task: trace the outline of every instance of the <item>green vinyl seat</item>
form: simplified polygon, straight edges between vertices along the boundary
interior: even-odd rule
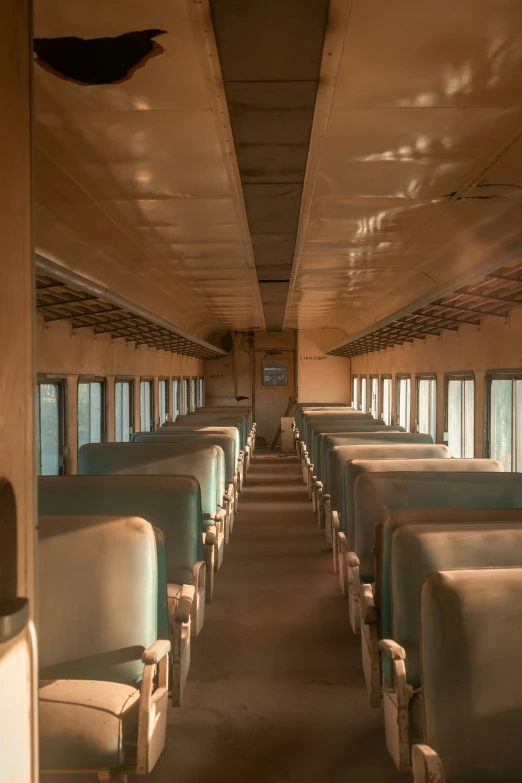
[[[355,410],[345,403],[338,403],[334,402],[330,403],[308,403],[298,402],[295,406],[295,421],[297,430],[301,427],[303,413],[312,411],[316,409],[341,408]]]
[[[386,425],[382,419],[373,419],[358,423],[351,422],[329,425],[320,425],[312,429],[310,441],[311,454],[310,458],[314,465],[314,472],[318,480],[322,480],[321,475],[322,459],[327,450],[321,450],[321,445],[327,435],[336,435],[351,434],[356,427],[363,428],[361,431],[372,431],[377,428],[380,432],[405,432],[405,429],[399,425]]]
[[[215,564],[216,571],[220,568],[223,558],[224,543],[228,536],[226,512],[222,506],[224,491],[224,455],[222,449],[212,444],[196,443],[192,442],[179,444],[171,443],[119,443],[112,442],[84,444],[79,450],[78,463],[78,475],[123,475],[127,474],[156,475],[190,475],[196,478],[200,485],[203,526],[216,525]]]
[[[158,640],[156,624],[158,579],[155,536],[151,525],[146,520],[134,517],[40,516],[38,533],[39,699],[40,771],[84,774],[87,769],[106,775],[108,781],[125,771],[146,774],[152,770],[165,744],[168,696],[169,640]]]
[[[240,449],[245,450],[247,446],[247,439],[249,436],[246,419],[239,416],[232,416],[229,414],[193,414],[178,415],[175,422],[168,425],[170,427],[175,427],[188,425],[193,426],[209,426],[213,425],[222,426],[234,426],[238,428],[240,436]]]
[[[197,407],[195,413],[198,414],[209,414],[217,413],[218,415],[227,413],[234,416],[238,414],[246,418],[249,433],[254,427],[252,406],[244,405],[218,406],[205,405]]]
[[[493,460],[465,459],[451,459],[446,461],[430,460],[423,467],[420,460],[406,470],[391,469],[387,472],[377,472],[376,460],[372,470],[360,475],[355,483],[354,500],[354,515],[355,529],[352,551],[346,540],[339,546],[347,549],[345,565],[349,572],[348,578],[356,594],[358,585],[361,604],[361,646],[367,687],[372,705],[380,706],[380,672],[377,647],[380,627],[379,608],[375,603],[373,583],[382,571],[380,560],[383,549],[382,527],[391,511],[406,508],[501,508],[518,507],[522,496],[522,476],[504,473],[500,462]]]
[[[425,744],[413,747],[414,783],[427,783],[438,780],[448,783],[517,783],[520,779],[520,738],[522,731],[522,679],[520,675],[520,657],[522,626],[522,568],[495,568],[435,572],[428,577],[422,588],[420,604],[421,658]]]
[[[38,480],[39,514],[52,516],[86,514],[94,516],[121,515],[135,515],[146,519],[164,534],[166,540],[169,622],[173,653],[173,703],[180,704],[190,661],[190,634],[198,632],[203,624],[205,599],[210,603],[213,583],[214,531],[207,528],[205,546],[203,542],[203,529],[199,483],[194,477],[186,476],[131,475],[111,475],[99,476],[81,475],[42,477]],[[188,586],[194,593],[188,623],[180,624],[174,621],[180,600],[184,602]]]
[[[235,516],[235,500],[238,480],[237,471],[237,456],[239,452],[238,443],[239,443],[237,429],[232,433],[218,431],[185,431],[181,429],[177,431],[173,428],[162,428],[153,432],[138,432],[133,435],[132,442],[147,443],[169,442],[182,444],[191,442],[216,445],[223,450],[224,464],[224,480],[222,506],[225,508],[230,531],[232,532]]]
[[[369,424],[376,423],[386,424],[383,420],[377,420],[369,413],[363,413],[360,411],[347,410],[346,412],[322,413],[307,414],[303,416],[302,427],[300,431],[300,439],[307,452],[310,446],[310,439],[312,430],[316,427],[337,424],[349,423],[350,421],[357,422],[367,421]]]
[[[418,608],[423,581],[434,571],[450,569],[510,566],[522,566],[522,509],[465,508],[461,509],[409,509],[392,512],[384,524],[383,536],[387,541],[387,549],[381,553],[382,578],[379,597],[375,594],[375,603],[380,605],[380,615],[383,686],[383,700],[387,745],[398,769],[406,772],[409,768],[412,742],[423,742],[422,711],[419,702],[422,696],[421,690]],[[398,668],[395,663],[396,648],[400,648],[400,659],[403,663]],[[398,721],[399,710],[408,720]]]

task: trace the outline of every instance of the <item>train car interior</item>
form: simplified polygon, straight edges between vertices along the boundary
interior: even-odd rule
[[[0,3],[1,141],[0,218],[3,242],[0,297],[0,783],[399,783],[522,783],[522,1],[514,0],[5,0]]]

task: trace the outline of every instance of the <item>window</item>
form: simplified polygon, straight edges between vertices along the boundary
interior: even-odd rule
[[[392,424],[392,378],[387,376],[381,378],[381,409],[382,407],[381,416],[385,422],[387,426]]]
[[[39,475],[57,475],[65,472],[64,457],[64,442],[65,398],[64,385],[62,381],[43,380],[37,384],[36,407],[37,464],[37,471]]]
[[[520,434],[520,428],[522,424],[522,375],[517,375],[498,377],[489,377],[489,453],[490,457],[501,461],[506,471],[522,472],[522,438]]]
[[[397,376],[397,410],[398,424],[403,427],[408,433],[410,430],[411,396],[411,380],[409,376]]]
[[[358,408],[358,376],[353,376],[352,381],[352,407],[357,410]]]
[[[105,382],[101,379],[89,381],[80,379],[78,385],[78,448],[87,443],[99,443],[104,440],[105,428]]]
[[[417,380],[417,424],[418,432],[429,434],[432,436],[434,442],[436,442],[436,423],[437,401],[436,379],[431,377],[427,378],[418,377]]]
[[[474,379],[470,376],[447,377],[446,416],[447,431],[446,438],[451,457],[463,458],[462,457],[470,458],[474,457]]]
[[[288,360],[285,358],[280,358],[274,355],[268,354],[263,358],[262,365],[262,383],[266,386],[288,386]]]
[[[173,387],[173,422],[180,415],[181,409],[181,383],[179,378],[175,378],[172,383]]]
[[[375,376],[370,378],[370,413],[374,418],[378,418],[379,414],[378,409],[378,377]]]
[[[363,413],[367,413],[367,379],[365,376],[361,378],[361,409]]]
[[[200,377],[199,380],[199,406],[204,406],[205,404],[205,398],[204,381],[204,377]]]
[[[197,378],[191,378],[191,392],[190,405],[190,409],[193,413],[196,409],[197,405]]]
[[[129,442],[133,429],[134,416],[133,397],[133,381],[121,379],[115,381],[115,442]]]
[[[182,413],[186,415],[189,411],[190,393],[190,382],[188,378],[183,378],[183,384],[182,407]]]
[[[142,432],[152,431],[154,427],[154,404],[153,381],[149,379],[142,379],[140,382],[140,428]]]
[[[169,420],[169,379],[159,379],[159,422],[160,426]]]

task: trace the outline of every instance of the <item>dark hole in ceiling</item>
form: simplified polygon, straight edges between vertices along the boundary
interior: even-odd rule
[[[153,39],[159,35],[166,34],[165,30],[154,29],[126,33],[116,37],[85,39],[76,37],[34,38],[33,47],[39,64],[56,75],[70,81],[83,85],[92,85],[113,84],[131,77],[136,69],[143,66],[152,57],[163,53],[164,49]]]

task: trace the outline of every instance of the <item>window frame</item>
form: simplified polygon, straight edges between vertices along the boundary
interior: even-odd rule
[[[405,426],[400,424],[400,407],[401,403],[400,394],[400,390],[401,380],[409,380],[409,394],[410,398],[407,419],[408,426],[404,428],[406,432],[411,432],[412,421],[411,420],[411,405],[412,383],[412,375],[409,373],[397,373],[395,377],[395,408],[396,426]]]
[[[170,422],[171,418],[170,403],[170,395],[171,385],[170,387],[171,379],[167,376],[160,376],[158,379],[158,416],[159,426],[166,422]],[[162,383],[166,385],[165,396],[165,415],[166,417],[164,421],[161,420],[161,396],[160,392]]]
[[[272,352],[268,351],[261,359],[261,384],[263,387],[276,388],[288,388],[290,384],[290,359],[286,356],[282,356],[282,351]],[[286,383],[265,383],[265,362],[270,359],[282,361],[286,363],[285,373],[286,372]]]
[[[38,391],[38,411],[39,423],[35,422],[35,431],[40,423],[39,430],[41,434],[40,396],[38,387],[45,384],[50,385],[56,385],[58,388],[58,459],[59,473],[51,475],[66,475],[68,472],[68,444],[67,440],[68,426],[68,406],[67,379],[65,375],[42,374],[37,374],[36,383]],[[37,475],[41,475],[41,448],[39,449],[37,440],[35,450],[36,454],[37,470]]]
[[[351,383],[352,387],[351,392],[352,398],[351,402],[354,409],[359,411],[360,391],[360,380],[359,382],[360,376],[357,374],[352,374],[352,378]],[[356,396],[354,393],[355,390]]]
[[[78,376],[76,388],[76,419],[77,445],[78,453],[80,448],[79,439],[79,423],[78,406],[79,384],[101,383],[101,422],[100,443],[107,442],[108,405],[108,383],[106,377],[88,374]]]
[[[473,381],[473,459],[475,452],[475,424],[476,402],[476,381],[474,372],[470,370],[462,371],[449,372],[444,374],[444,407],[443,416],[444,428],[443,432],[446,438],[443,442],[449,446],[449,381]],[[462,424],[461,426],[465,428],[465,418],[461,417]],[[461,428],[461,435],[466,431]],[[464,450],[465,453],[465,444],[463,438]]]
[[[199,407],[203,407],[205,400],[205,380],[204,376],[198,376],[198,403]]]
[[[190,376],[190,412],[195,412],[197,407],[198,391],[198,380],[196,376]]]
[[[115,442],[128,442],[126,441],[116,441],[116,384],[127,382],[130,384],[129,392],[129,432],[131,436],[136,431],[135,420],[135,378],[132,376],[115,376],[114,383],[114,436]]]
[[[182,376],[174,376],[171,378],[172,390],[172,403],[173,407],[172,414],[173,423],[182,412]],[[174,385],[176,381],[178,385],[178,392],[176,395]],[[178,401],[179,403],[179,409],[178,406]]]
[[[380,418],[379,410],[380,402],[380,391],[379,376],[375,374],[368,376],[368,393],[369,399],[368,412],[373,415],[375,419]],[[374,416],[372,408],[372,404],[373,382],[376,381],[377,392],[376,401],[376,409]]]
[[[180,416],[181,415],[187,415],[190,410],[190,376],[182,376],[181,412]],[[186,390],[188,390],[188,394],[186,394]]]
[[[368,413],[368,390],[369,386],[368,379],[368,375],[362,374],[364,375],[359,376],[360,380],[360,399],[361,405],[360,410],[364,413]],[[363,385],[366,392],[363,395]]]
[[[155,378],[152,376],[140,376],[140,431],[154,431],[155,427]],[[150,430],[143,430],[142,427],[141,415],[142,407],[142,383],[150,383]]]
[[[383,409],[384,397],[384,381],[390,381],[390,398],[389,421],[389,426],[391,426],[393,421],[393,376],[390,374],[383,374],[379,376],[380,381],[379,386],[379,406],[381,410],[379,411],[379,415],[386,423],[385,412]]]
[[[511,370],[497,370],[485,372],[485,408],[484,417],[485,431],[484,435],[485,453],[491,459],[491,398],[492,382],[495,380],[511,381],[511,472],[522,472],[522,465],[520,466],[521,470],[517,471],[517,425],[516,408],[515,381],[520,381],[522,384],[522,368]]]
[[[420,433],[419,412],[419,385],[420,381],[426,380],[435,382],[435,433],[427,433],[432,435],[434,444],[436,442],[438,415],[438,400],[437,377],[436,373],[420,373],[415,375],[415,431]]]

